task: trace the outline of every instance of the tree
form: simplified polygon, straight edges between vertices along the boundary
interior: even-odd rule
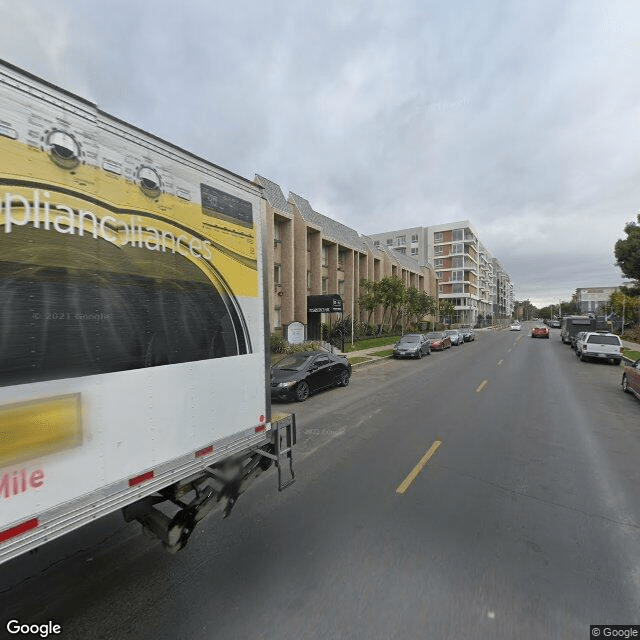
[[[442,299],[439,304],[439,311],[440,321],[442,321],[446,318],[449,318],[449,326],[451,323],[451,318],[455,313],[455,306],[450,299]]]
[[[638,310],[640,309],[640,297],[631,296],[621,291],[617,291],[612,293],[609,300],[608,309],[613,311],[621,320],[624,316],[626,326],[627,323],[633,323],[639,320]]]
[[[625,226],[624,230],[627,235],[626,239],[618,239],[614,247],[614,251],[617,265],[625,276],[636,281],[636,286],[640,286],[640,223],[640,213],[637,217],[638,223],[630,222]]]
[[[406,288],[403,280],[396,276],[385,276],[378,283],[381,301],[383,308],[383,316],[382,323],[384,327],[387,312],[390,311],[390,322],[394,310],[398,310],[404,299]]]
[[[409,323],[418,324],[425,316],[434,314],[435,300],[424,291],[418,291],[415,287],[411,287],[406,290],[406,298],[404,306],[404,310],[408,319]]]
[[[378,286],[378,282],[366,279],[362,279],[360,283],[361,290],[363,291],[358,299],[359,308],[369,313],[368,314],[367,324],[371,324],[371,318],[375,310],[381,303],[380,291]]]

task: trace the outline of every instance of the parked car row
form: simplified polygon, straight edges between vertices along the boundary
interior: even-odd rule
[[[304,402],[312,393],[335,386],[348,386],[353,369],[346,356],[322,351],[308,351],[288,355],[271,367],[271,398],[275,400],[294,400]],[[435,350],[442,350],[475,340],[475,334],[471,328],[464,328],[433,332],[427,334],[413,333],[403,335],[393,347],[393,357],[398,358],[414,358],[419,359]]]
[[[570,344],[576,355],[582,361],[603,361],[618,365],[623,361],[623,348],[621,339],[618,335],[605,331],[573,331],[571,325],[587,324],[578,316],[563,320],[561,342]],[[632,363],[625,365],[621,380],[622,391],[635,395],[640,400],[640,359]]]

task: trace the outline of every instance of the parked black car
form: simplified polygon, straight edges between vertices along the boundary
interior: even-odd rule
[[[348,386],[351,374],[351,365],[345,356],[322,351],[308,351],[289,355],[279,362],[271,367],[271,399],[294,399],[300,402],[305,401],[311,393],[334,386]]]
[[[410,357],[418,359],[425,355],[429,355],[431,352],[431,342],[422,334],[405,334],[400,339],[393,347],[393,357],[395,358]]]

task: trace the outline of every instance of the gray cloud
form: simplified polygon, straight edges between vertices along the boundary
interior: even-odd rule
[[[595,0],[472,3],[362,2],[183,2],[178,11],[174,2],[21,1],[0,10],[1,57],[100,104],[101,108],[245,176],[261,173],[307,198],[316,209],[364,233],[469,218],[513,278],[517,297],[540,303],[567,297],[579,286],[619,284],[622,276],[613,265],[613,244],[640,207],[639,116],[640,10],[632,3],[605,3]]]

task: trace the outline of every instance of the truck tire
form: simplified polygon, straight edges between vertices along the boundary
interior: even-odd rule
[[[304,402],[309,396],[310,389],[308,383],[303,380],[297,384],[295,392],[295,397],[298,402]]]

